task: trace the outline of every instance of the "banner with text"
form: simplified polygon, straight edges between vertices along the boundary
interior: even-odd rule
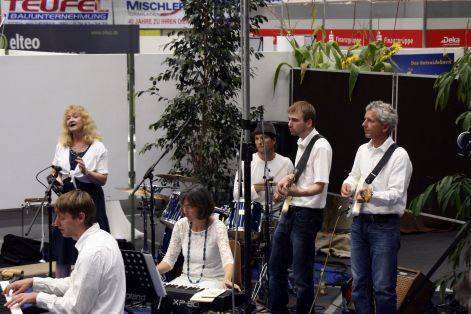
[[[471,42],[471,31],[464,29],[431,29],[426,31],[427,37],[427,47],[459,47],[468,46]]]
[[[5,23],[8,24],[106,24],[113,24],[112,7],[112,0],[0,0],[0,15],[5,16]]]
[[[394,42],[400,42],[403,48],[422,48],[422,30],[381,30],[372,32],[372,40],[382,40],[386,46],[391,46]],[[323,41],[335,41],[342,47],[346,47],[354,45],[358,41],[363,45],[367,45],[370,41],[369,37],[371,33],[367,30],[326,29],[326,35]],[[289,33],[292,35],[312,35],[313,30],[309,29],[294,29],[289,31],[277,29],[261,29],[255,34],[259,36],[285,36]],[[322,40],[320,31],[316,36],[315,40]]]
[[[189,24],[185,21],[182,20],[184,13],[183,3],[178,0],[161,0],[157,1],[147,0],[119,0],[114,2],[115,24],[138,24],[142,28],[171,29],[189,28]]]
[[[454,62],[454,53],[448,53],[446,56],[442,53],[433,53],[409,54],[403,53],[405,54],[396,54],[391,57],[396,64],[400,69],[395,68],[395,72],[402,73],[418,74],[433,75],[440,75],[446,72],[449,72],[453,66]]]
[[[4,33],[7,39],[8,49],[17,50],[23,50],[49,52],[78,53],[103,54],[126,53],[139,53],[139,27],[135,25],[63,25],[59,27],[56,25],[22,25],[14,24],[5,26]]]

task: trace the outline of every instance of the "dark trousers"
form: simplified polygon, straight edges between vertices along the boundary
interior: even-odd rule
[[[288,295],[288,268],[292,267],[297,292],[296,313],[308,313],[314,298],[313,264],[314,260],[315,244],[315,239],[317,232],[321,229],[323,218],[323,213],[322,209],[297,208],[290,211],[286,216],[282,217],[275,231],[272,242],[272,249],[269,264],[269,307],[272,313],[287,313]]]

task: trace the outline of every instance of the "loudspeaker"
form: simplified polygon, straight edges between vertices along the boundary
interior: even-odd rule
[[[397,303],[398,313],[407,314],[425,313],[424,308],[425,310],[433,294],[433,284],[421,272],[405,268],[398,268],[397,283],[396,289],[397,295]]]
[[[413,314],[426,313],[425,309],[429,306],[427,304],[431,298],[433,291],[433,285],[420,271],[399,267],[398,268],[396,288],[397,298],[397,308],[399,314]],[[351,297],[349,299],[349,288],[346,288],[344,296],[348,303],[348,307],[352,314],[355,310]],[[351,279],[349,282],[351,288]],[[411,294],[414,294],[410,300]]]

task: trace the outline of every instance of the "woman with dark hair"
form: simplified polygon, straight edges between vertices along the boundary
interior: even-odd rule
[[[71,105],[65,109],[60,137],[56,149],[52,164],[61,171],[53,173],[59,183],[61,192],[65,193],[75,189],[86,191],[92,198],[96,207],[96,219],[101,229],[109,232],[109,224],[106,214],[104,193],[102,187],[106,183],[108,174],[108,151],[102,142],[91,114],[81,105]],[[68,277],[70,275],[71,265],[75,263],[77,256],[74,239],[64,238],[58,230],[54,229],[53,238],[53,253],[57,259],[56,266],[56,278]]]
[[[214,202],[208,190],[198,183],[183,191],[180,198],[184,217],[177,221],[174,227],[168,250],[162,261],[157,265],[157,269],[160,274],[164,274],[173,268],[181,251],[184,257],[182,275],[171,281],[172,284],[185,285],[190,285],[194,284],[206,288],[231,288],[234,259],[230,247],[226,228],[223,222],[210,216],[214,209]]]

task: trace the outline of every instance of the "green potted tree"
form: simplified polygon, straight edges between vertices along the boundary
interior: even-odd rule
[[[147,143],[142,151],[147,151],[153,148],[166,148],[173,142],[173,171],[197,178],[215,192],[220,201],[226,200],[233,173],[229,167],[229,161],[236,156],[239,141],[241,113],[236,103],[241,84],[240,59],[239,55],[240,43],[239,1],[184,0],[185,19],[191,26],[187,29],[174,32],[178,37],[167,45],[174,53],[164,61],[168,68],[150,79],[152,86],[145,91],[138,93],[138,96],[144,92],[159,95],[158,83],[162,81],[174,81],[177,91],[176,97],[170,100],[161,96],[157,99],[168,103],[165,111],[158,121],[149,126],[152,130],[166,129],[165,137],[157,138],[153,143]],[[264,0],[251,0],[249,6],[252,13],[250,20],[250,31],[256,31],[266,17],[256,14],[257,8],[265,6]],[[184,122],[188,122],[180,137],[175,138]]]

